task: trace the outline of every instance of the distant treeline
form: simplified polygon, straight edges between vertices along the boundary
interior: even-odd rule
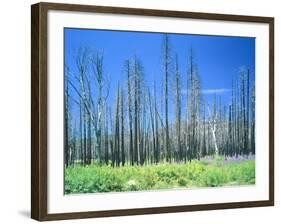
[[[206,102],[202,93],[200,75],[194,56],[193,48],[189,50],[187,59],[188,63],[187,69],[183,72],[179,72],[178,56],[171,48],[170,40],[168,35],[163,35],[162,54],[162,80],[161,90],[157,90],[156,81],[151,85],[147,85],[141,60],[137,55],[125,61],[123,70],[127,78],[115,89],[115,105],[110,105],[109,100],[111,77],[105,73],[104,62],[104,55],[102,51],[92,51],[87,48],[80,48],[75,56],[75,70],[66,65],[65,72],[65,101],[64,144],[65,166],[80,164],[85,165],[93,163],[110,165],[114,167],[129,165],[157,164],[161,162],[178,163],[185,163],[194,159],[199,159],[208,155],[222,155],[226,158],[241,155],[255,154],[255,87],[250,78],[250,69],[242,69],[232,81],[231,98],[230,102],[223,103],[221,97],[214,94],[212,102]],[[174,117],[169,116],[172,112]],[[173,107],[170,106],[172,101]]]

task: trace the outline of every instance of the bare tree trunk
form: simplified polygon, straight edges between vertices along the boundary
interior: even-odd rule
[[[168,107],[169,109],[168,100],[168,84],[169,70],[168,72],[169,66],[170,55],[169,42],[168,36],[167,33],[164,37],[164,66],[165,84],[165,134],[166,140],[165,144],[167,155],[167,159],[170,163],[171,161],[171,155],[169,133],[169,122]]]
[[[110,143],[111,155],[111,166],[114,167],[115,165],[115,150],[114,143],[113,141],[115,140],[115,136],[112,134],[115,133],[114,126],[113,118],[112,117],[112,112],[111,108],[109,108],[109,112],[110,124],[110,134],[111,132],[109,143]]]
[[[88,164],[91,164],[92,159],[91,146],[91,123],[90,114],[88,114],[88,156],[87,154],[88,160]]]
[[[247,89],[246,98],[247,96],[246,101],[247,101],[246,116],[246,128],[245,126],[246,131],[245,136],[246,134],[246,154],[248,157],[249,153],[249,131],[250,127],[249,123],[250,111],[250,86],[249,88],[250,82],[250,72],[248,68],[247,73]]]
[[[118,86],[117,97],[116,104],[115,121],[115,142],[114,146],[115,150],[115,154],[116,166],[119,167],[120,165],[120,140],[119,123],[119,114],[120,98],[119,100],[120,95],[119,84]]]
[[[206,146],[206,104],[204,103],[203,119],[203,140],[202,153],[202,157],[205,157],[207,153]]]
[[[140,99],[141,95],[141,91],[140,82],[141,82],[139,66],[137,62],[137,64],[137,97],[137,103],[138,111],[137,109],[138,117],[138,121],[137,119],[138,125],[138,152],[139,164],[143,165],[142,164],[143,156],[143,151],[142,144],[143,138],[141,130],[141,101]]]
[[[132,93],[131,89],[132,87],[131,83],[132,79],[130,74],[131,74],[130,62],[128,59],[126,62],[127,75],[128,93],[128,107],[129,125],[129,134],[130,136],[129,143],[130,159],[131,165],[134,165],[134,155],[133,138],[133,127],[132,110]]]
[[[83,130],[83,134],[84,134],[83,139],[84,145],[83,143],[84,149],[84,164],[88,164],[87,145],[86,128],[87,123],[86,116],[86,112],[84,108],[83,119],[83,125],[84,123]]]
[[[156,160],[155,158],[156,163],[159,163],[160,159],[160,150],[159,141],[158,132],[159,134],[158,129],[158,118],[157,113],[158,115],[157,108],[157,104],[156,97],[157,99],[156,92],[156,85],[154,80],[154,108],[155,124],[155,139],[156,155]]]
[[[138,71],[137,70],[137,65],[136,58],[135,56],[134,67],[134,103],[134,154],[134,161],[138,166],[139,162],[139,144],[138,127],[138,91],[137,89],[138,85],[138,79],[137,75]]]
[[[71,161],[72,166],[74,166],[76,164],[77,158],[77,141],[76,136],[77,132],[76,127],[76,120],[75,122],[72,134],[72,147],[73,149]]]
[[[254,155],[255,153],[255,88],[253,85],[252,89],[251,106],[251,125],[252,123],[251,128],[251,151]]]
[[[109,111],[107,107],[106,106],[105,117],[104,121],[105,125],[104,124],[105,128],[105,161],[106,165],[108,165],[109,159],[109,143],[108,128],[108,115]]]
[[[228,130],[228,142],[230,142],[226,145],[228,145],[228,148],[233,146],[233,123],[232,119],[233,115],[232,116],[233,110],[233,106],[229,105],[229,115]],[[230,154],[232,155],[232,152],[229,153],[228,151],[230,150],[228,149],[227,153],[226,153],[227,155]]]
[[[82,136],[83,130],[83,124],[82,115],[83,117],[82,112],[82,104],[81,99],[80,97],[80,102],[79,107],[80,111],[79,115],[80,113],[80,152],[81,158],[80,156],[81,162],[84,166],[84,160],[83,145],[83,134]]]
[[[69,92],[68,83],[68,72],[66,72],[65,75],[65,82],[64,105],[64,132],[65,136],[64,143],[64,153],[65,167],[68,167],[69,163],[69,129],[68,125],[69,119],[68,120],[69,114],[69,105],[68,96]]]
[[[245,82],[245,73],[243,70],[241,79],[242,85],[242,97],[241,95],[242,99],[242,115],[243,121],[242,126],[243,128],[242,127],[243,135],[243,154],[246,154],[247,142],[247,134],[246,130],[247,126],[246,121],[246,99]]]
[[[157,154],[156,147],[155,132],[154,124],[155,114],[153,114],[152,103],[151,94],[149,89],[148,88],[149,100],[150,116],[151,121],[152,133],[153,150],[154,160],[155,163],[157,163]]]
[[[183,158],[183,154],[181,144],[181,94],[180,77],[178,62],[178,59],[176,54],[175,60],[176,60],[175,64],[176,62],[175,68],[176,66],[176,72],[175,76],[176,80],[176,101],[176,126],[177,132],[176,130],[177,144],[177,150],[179,153],[179,160],[182,160]]]
[[[121,106],[120,104],[121,110],[121,145],[122,161],[122,166],[126,165],[125,164],[125,150],[124,135],[124,94],[122,89],[121,92]]]
[[[214,141],[215,153],[217,156],[219,151],[218,149],[216,135],[216,124],[217,126],[216,121],[217,123],[216,119],[216,115],[215,115],[212,122],[209,119],[209,124],[211,128],[213,140]],[[211,117],[211,113],[209,107],[208,105],[209,117]]]

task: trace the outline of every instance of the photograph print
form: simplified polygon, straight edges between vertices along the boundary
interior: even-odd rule
[[[186,189],[255,186],[255,38],[249,37],[221,36],[105,30],[64,28],[64,194],[73,194]]]

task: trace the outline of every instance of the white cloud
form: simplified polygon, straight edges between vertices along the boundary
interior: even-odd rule
[[[228,92],[232,91],[231,90],[231,89],[220,88],[222,89],[203,89],[202,92],[204,94],[216,94],[214,93],[218,94],[222,94]],[[187,94],[187,90],[186,89],[182,89],[181,93],[183,94]]]
[[[203,89],[202,92],[204,94],[216,94],[214,93],[218,94],[222,94],[228,92],[232,91],[231,90],[231,89],[220,88],[222,89]]]

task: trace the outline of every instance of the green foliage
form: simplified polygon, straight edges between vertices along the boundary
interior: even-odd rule
[[[215,165],[219,167],[224,165],[225,158],[222,156],[215,156],[214,161]]]
[[[222,169],[215,167],[210,167],[208,170],[201,175],[201,178],[199,182],[201,186],[214,187],[222,186],[227,184],[228,182],[228,173],[223,169]]]
[[[142,166],[126,166],[117,168],[113,168],[110,166],[100,166],[95,164],[85,167],[80,166],[70,167],[65,170],[65,193],[68,194],[83,193],[106,192],[114,192],[131,191],[148,190],[165,189],[178,188],[215,187],[237,185],[244,185],[255,184],[255,161],[247,161],[236,163],[225,163],[223,158],[219,157],[210,162],[202,161],[192,161],[186,164],[167,164],[165,163],[157,165]]]

